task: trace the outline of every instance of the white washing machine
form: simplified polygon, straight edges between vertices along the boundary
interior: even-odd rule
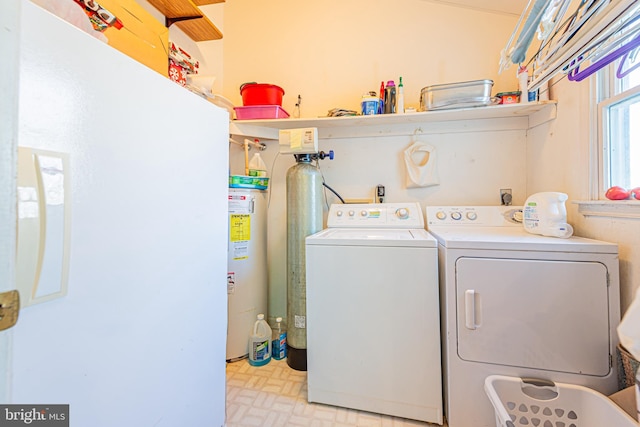
[[[562,239],[529,234],[513,218],[519,208],[490,206],[486,207],[427,207],[427,229],[438,240],[442,320],[445,411],[449,427],[495,427],[494,410],[483,389],[484,379],[491,374],[538,378],[586,386],[607,394],[617,391],[617,372],[613,357],[617,343],[616,327],[620,323],[618,245],[577,237]]]
[[[332,205],[328,214],[327,229],[306,238],[307,345],[308,367],[308,401],[443,424],[441,367],[439,303],[436,240],[425,231],[422,211],[418,203],[387,203],[389,204]]]

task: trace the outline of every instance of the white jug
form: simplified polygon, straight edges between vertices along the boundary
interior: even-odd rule
[[[568,198],[567,194],[556,192],[542,192],[531,195],[526,201],[524,206],[523,219],[524,229],[529,233],[562,238],[569,238],[573,233],[573,229],[571,225],[567,223],[565,202]]]
[[[272,345],[271,339],[272,333],[270,326],[264,319],[264,314],[258,314],[256,322],[254,324],[253,330],[249,338],[249,363],[253,366],[260,366],[265,365],[271,361]]]

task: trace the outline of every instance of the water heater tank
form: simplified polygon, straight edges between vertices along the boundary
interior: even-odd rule
[[[253,189],[229,189],[229,227],[227,287],[228,297],[228,319],[226,360],[233,360],[246,357],[249,351],[249,338],[258,314],[267,312],[268,301],[267,294],[267,191]]]

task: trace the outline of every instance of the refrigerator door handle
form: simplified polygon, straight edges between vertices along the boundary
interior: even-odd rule
[[[18,155],[18,237],[16,279],[23,307],[46,301],[66,295],[69,262],[70,208],[69,162],[66,154],[33,149],[19,146]]]

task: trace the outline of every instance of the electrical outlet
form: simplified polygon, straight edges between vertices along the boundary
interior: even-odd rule
[[[382,185],[378,185],[376,188],[376,196],[375,198],[377,203],[383,203],[385,198],[385,187]]]
[[[500,189],[500,197],[501,205],[507,205],[507,206],[512,204],[512,190],[510,189]]]

